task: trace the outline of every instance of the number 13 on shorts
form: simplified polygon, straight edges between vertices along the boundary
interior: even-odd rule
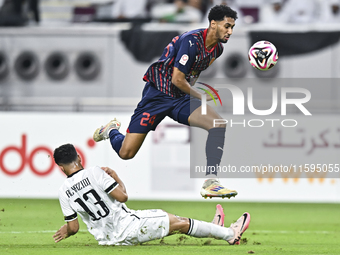
[[[151,116],[151,117],[150,119],[150,114],[146,112],[144,112],[143,115],[145,117],[141,118],[140,125],[143,126],[148,126],[149,124],[153,125],[156,117],[156,115]]]

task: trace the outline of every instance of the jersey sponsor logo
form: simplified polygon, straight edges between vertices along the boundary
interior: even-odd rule
[[[189,60],[189,56],[187,54],[183,54],[180,60],[179,61],[180,64],[185,65],[186,65],[187,61]]]

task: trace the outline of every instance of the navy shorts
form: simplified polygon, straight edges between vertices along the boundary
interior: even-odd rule
[[[167,116],[182,124],[189,125],[188,120],[189,117],[194,110],[201,106],[201,101],[196,98],[190,97],[190,95],[186,95],[182,97],[176,98],[171,97],[160,91],[155,88],[152,84],[147,82],[143,91],[142,99],[137,106],[131,118],[129,126],[127,130],[128,133],[147,133],[151,130],[155,130],[158,124]]]

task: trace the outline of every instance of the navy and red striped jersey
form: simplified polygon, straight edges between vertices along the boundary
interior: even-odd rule
[[[197,79],[200,73],[207,68],[222,54],[223,50],[222,42],[217,43],[211,50],[207,50],[205,46],[205,40],[207,32],[207,29],[199,29],[187,32],[173,38],[173,39],[164,50],[162,55],[158,61],[153,63],[148,69],[143,78],[144,81],[153,83],[156,88],[169,96],[177,98],[186,95],[171,82],[174,67],[176,67],[186,75],[186,79],[192,86]]]

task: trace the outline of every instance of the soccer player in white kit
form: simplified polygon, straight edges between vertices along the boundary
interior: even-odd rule
[[[81,160],[73,145],[69,144],[65,144],[55,149],[54,154],[54,159],[56,163],[67,176],[67,178],[59,190],[59,200],[66,223],[53,236],[56,243],[78,232],[79,226],[77,215],[79,214],[86,225],[89,232],[93,235],[100,245],[131,245],[165,237],[165,236],[176,233],[181,233],[196,237],[213,237],[217,239],[225,239],[230,245],[239,244],[242,235],[249,226],[250,218],[249,213],[244,213],[236,222],[231,224],[229,228],[224,227],[224,217],[223,210],[219,204],[214,219],[214,223],[210,223],[182,217],[171,214],[159,209],[149,210],[130,210],[124,203],[128,198],[124,184],[118,176],[116,172],[107,167],[101,167],[95,166],[84,169],[81,164]]]

